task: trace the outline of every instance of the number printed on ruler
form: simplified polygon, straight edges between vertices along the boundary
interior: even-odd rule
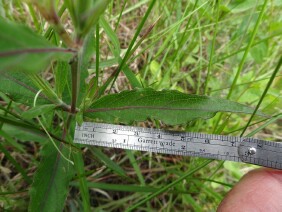
[[[106,124],[88,122],[84,122],[81,126],[76,125],[75,138],[75,142],[83,144],[93,145],[134,150],[146,151],[176,155],[191,156],[195,156],[214,159],[251,163],[264,166],[282,169],[282,147],[281,143],[267,141],[250,138],[243,138],[231,136],[198,133],[176,132],[167,131],[156,129]]]

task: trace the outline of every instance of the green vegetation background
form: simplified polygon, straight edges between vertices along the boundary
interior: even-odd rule
[[[15,27],[0,22],[0,38],[4,39],[5,32],[12,31],[15,47],[18,41],[23,41],[22,45],[28,47],[51,45],[64,48],[64,52],[46,54],[43,58],[37,55],[30,58],[24,54],[21,59],[25,61],[21,69],[35,71],[44,66],[38,75],[28,78],[34,83],[36,91],[41,89],[45,96],[52,99],[66,111],[72,109],[60,103],[58,98],[70,103],[71,92],[69,72],[70,68],[65,62],[76,47],[74,34],[83,41],[81,55],[88,60],[82,61],[79,67],[86,69],[91,79],[88,85],[82,83],[77,95],[78,102],[85,102],[81,108],[91,105],[92,101],[91,96],[98,96],[108,92],[116,93],[138,87],[175,90],[188,94],[208,95],[213,98],[223,98],[251,106],[272,117],[260,117],[243,114],[219,113],[211,119],[196,119],[184,125],[171,126],[154,118],[144,122],[132,123],[139,126],[219,134],[256,136],[262,139],[281,141],[282,135],[281,109],[282,101],[282,74],[279,68],[281,64],[282,4],[280,0],[243,0],[209,1],[199,0],[183,1],[179,0],[171,1],[113,1],[105,3],[88,1],[89,5],[75,1],[54,1],[61,25],[48,20],[48,12],[52,1],[15,1],[0,0],[0,19],[26,25],[34,32],[50,41],[48,44],[39,40],[31,39],[29,33],[23,34],[20,28],[18,35]],[[11,82],[5,81],[1,71],[0,114],[0,209],[15,211],[35,210],[40,207],[47,211],[54,211],[59,208],[65,211],[121,211],[128,210],[151,211],[213,211],[233,185],[249,170],[256,167],[248,165],[230,162],[216,161],[211,162],[203,159],[94,147],[72,148],[73,154],[70,158],[76,165],[74,171],[67,160],[61,159],[57,165],[65,171],[53,174],[58,152],[46,134],[41,136],[45,125],[53,138],[60,133],[67,124],[66,114],[62,111],[55,111],[52,104],[30,111],[35,97],[35,93],[20,93],[22,87],[13,87],[18,93],[15,97],[18,101],[11,101],[6,92]],[[50,191],[46,197],[43,184],[48,177],[56,179],[50,186]],[[0,54],[0,70],[15,67],[9,65],[6,59]],[[62,155],[68,156],[69,150],[56,141]],[[86,93],[88,86],[100,89],[101,93]],[[14,76],[18,81],[29,83],[20,72]],[[60,62],[50,65],[47,60],[60,58]],[[44,104],[44,100],[38,92],[37,104]],[[26,122],[21,122],[23,117],[34,121],[32,126]],[[0,52],[14,46],[6,46],[1,42]],[[73,134],[71,129],[65,139],[70,141]],[[77,114],[76,121],[82,121],[82,114]],[[39,121],[35,117],[41,114]],[[30,107],[19,104],[24,103]],[[39,174],[35,175],[37,169]]]

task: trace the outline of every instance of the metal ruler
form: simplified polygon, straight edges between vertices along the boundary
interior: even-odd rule
[[[76,125],[75,135],[74,137],[75,143],[125,149],[145,151],[175,155],[192,156],[207,158],[221,160],[225,160],[248,163],[278,169],[282,169],[282,143],[262,140],[251,138],[230,136],[189,132],[178,132],[147,128],[96,123],[90,122],[85,122],[80,126]]]

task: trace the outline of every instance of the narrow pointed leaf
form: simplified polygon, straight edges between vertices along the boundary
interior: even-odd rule
[[[68,61],[72,56],[75,52],[72,50],[55,47],[42,37],[38,35],[27,27],[0,19],[0,72],[15,71],[21,71],[36,72],[44,70],[48,66],[52,60],[59,59]]]
[[[54,70],[55,84],[55,89],[56,93],[58,96],[60,98],[68,96],[70,99],[70,92],[68,91],[64,91],[66,90],[67,82],[70,78],[71,68],[69,63],[64,61],[58,61]]]
[[[252,114],[253,109],[238,103],[223,99],[213,98],[206,96],[191,95],[182,93],[177,91],[163,90],[165,91],[156,91],[148,88],[146,89],[139,89],[131,91],[125,91],[117,94],[113,94],[105,96],[96,101],[84,114],[85,117],[102,120],[106,122],[121,122],[128,123],[134,121],[143,121],[147,119],[156,119],[161,120],[165,123],[170,125],[183,124],[195,119],[201,118],[206,119],[211,118],[219,111],[224,112],[243,113]],[[261,113],[257,115],[262,115]]]
[[[105,165],[119,175],[125,177],[127,176],[125,171],[116,163],[110,159],[107,155],[103,153],[100,149],[96,148],[90,148],[91,153],[92,152],[94,156],[98,158],[98,160],[102,161]]]
[[[21,173],[22,176],[25,181],[29,184],[31,184],[31,180],[28,176],[26,172],[23,167],[19,164],[9,152],[2,144],[1,142],[0,144],[0,149],[3,154],[4,152],[5,157],[13,164],[19,173]]]
[[[116,58],[119,58],[120,56],[121,51],[120,46],[119,40],[117,35],[113,30],[106,20],[105,20],[104,16],[101,16],[99,22],[101,25],[101,26],[105,31],[105,32],[107,35],[109,39],[112,43],[114,47],[113,52],[113,53]]]
[[[78,105],[80,105],[87,92],[86,89],[86,80],[89,75],[88,69],[91,63],[91,59],[95,51],[95,39],[93,33],[89,33],[85,39],[83,45],[83,46],[78,55],[78,66],[80,81],[79,91],[78,96],[78,100],[77,98]]]
[[[68,193],[68,188],[69,182],[73,176],[73,166],[67,161],[61,157],[50,141],[42,148],[42,159],[34,177],[34,181],[31,188],[30,192],[31,198],[29,206],[29,211],[37,211],[48,212],[63,211],[64,207],[65,200]],[[69,149],[61,143],[61,150],[66,157],[69,153]]]

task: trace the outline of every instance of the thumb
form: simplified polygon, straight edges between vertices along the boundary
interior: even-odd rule
[[[245,175],[240,181],[227,195],[221,203],[218,208],[218,212],[222,212],[237,211],[235,212],[246,211],[250,212],[253,211],[282,211],[282,170],[275,170],[262,168],[260,169],[254,170]]]

